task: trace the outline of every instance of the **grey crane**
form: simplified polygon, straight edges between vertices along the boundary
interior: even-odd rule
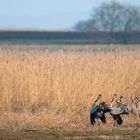
[[[140,116],[140,99],[137,97],[133,98],[135,97],[131,97],[131,102],[132,100],[131,107],[131,112],[135,115],[136,114],[139,118]]]
[[[118,100],[117,98],[117,94],[114,94],[112,99],[111,102],[111,107],[110,105],[111,111],[109,112],[112,117],[114,121],[114,126],[117,126],[122,124],[123,122],[122,117],[121,119],[121,115],[126,114],[128,115],[129,113],[128,107],[124,104],[122,102],[122,98],[124,97],[120,96]],[[112,106],[112,103],[115,99],[115,104],[116,105]]]

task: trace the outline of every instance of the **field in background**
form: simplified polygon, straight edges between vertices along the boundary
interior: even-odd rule
[[[39,44],[57,44],[55,45],[62,44],[68,45],[72,44],[74,45],[77,44],[81,45],[92,44],[140,44],[140,32],[86,32],[68,31],[46,31],[20,30],[15,31],[1,30],[0,33],[0,43],[21,44],[20,45],[26,44],[24,45],[30,44],[34,44],[32,45]]]
[[[116,92],[120,95],[124,95],[124,102],[130,105],[131,100],[130,99],[131,96],[140,96],[140,55],[139,46],[83,46],[69,46],[69,49],[65,46],[59,46],[61,51],[52,51],[46,48],[50,46],[14,46],[2,45],[0,52],[0,129],[15,131],[34,130],[44,130],[51,133],[60,132],[69,132],[73,131],[88,132],[97,131],[98,129],[97,124],[93,129],[89,123],[89,111],[92,103],[99,93],[103,95],[102,101],[109,102],[113,92]],[[124,123],[120,129],[128,130],[133,128],[134,125],[140,123],[140,119],[137,118],[130,114],[129,116],[123,116]],[[105,130],[111,130],[112,128],[113,121],[109,115],[107,115],[107,124],[102,128]],[[76,51],[77,47],[83,50],[81,51]]]
[[[114,52],[131,51],[136,52],[140,51],[140,45],[112,45],[114,44],[106,45],[98,45],[100,44],[94,45],[63,45],[65,44],[61,45],[50,45],[52,44],[46,45],[24,45],[14,44],[16,45],[10,44],[6,44],[8,43],[4,44],[2,44],[4,43],[0,44],[0,50],[9,50],[26,51],[26,52],[33,51],[39,51],[56,52],[60,51],[67,52],[91,52],[95,53],[99,52],[103,53],[110,52]]]

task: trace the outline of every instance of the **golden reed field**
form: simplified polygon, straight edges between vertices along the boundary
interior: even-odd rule
[[[109,103],[113,93],[116,92],[124,97],[123,102],[129,106],[131,102],[130,96],[140,96],[140,51],[138,50],[130,51],[132,50],[120,50],[112,52],[102,52],[104,51],[96,52],[92,51],[84,52],[69,51],[67,52],[59,51],[55,52],[43,51],[31,51],[5,50],[1,49],[0,52],[0,130],[20,131],[27,130],[45,130],[49,132],[73,131],[90,132],[98,129],[98,126],[91,127],[89,119],[89,112],[92,104],[98,94],[102,94],[102,101]],[[133,127],[136,123],[140,123],[140,119],[131,114],[123,117],[124,124],[118,128],[120,129],[133,129]],[[107,116],[107,124],[101,127],[105,130],[111,130],[113,125],[113,121],[109,114]]]

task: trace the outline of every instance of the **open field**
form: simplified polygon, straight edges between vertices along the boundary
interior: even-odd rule
[[[91,46],[99,51],[95,51],[91,48],[87,51],[76,51],[73,49],[70,51],[53,51],[48,51],[46,49],[39,49],[39,45],[36,49],[29,49],[17,49],[16,46],[10,49],[6,45],[1,47],[0,54],[0,131],[22,132],[31,131],[43,132],[54,135],[54,134],[73,133],[73,135],[96,135],[100,134],[99,129],[96,124],[93,128],[89,122],[89,110],[94,100],[100,92],[103,96],[102,101],[109,103],[113,92],[116,92],[120,95],[124,95],[124,104],[125,102],[129,107],[131,102],[130,96],[140,96],[140,51],[139,46],[116,46],[108,46],[112,48],[107,51],[103,49],[99,49],[98,46]],[[123,116],[124,123],[121,127],[117,128],[115,134],[118,135],[121,133],[124,135],[134,134],[138,137],[139,133],[139,129],[135,130],[135,127],[140,124],[140,119],[131,114],[127,116]],[[107,124],[101,127],[102,134],[112,134],[112,127],[113,121],[109,114],[107,116]],[[102,48],[109,48],[106,46],[99,46]]]
[[[0,49],[3,50],[10,50],[27,51],[25,52],[34,51],[39,51],[56,52],[60,51],[67,52],[94,52],[92,53],[101,52],[116,52],[129,51],[129,52],[131,51],[136,52],[140,51],[140,45],[112,45],[114,44],[106,45],[98,45],[100,44],[94,45],[50,45],[52,44],[46,45],[24,45],[14,44],[16,45],[10,44],[6,44],[8,43],[4,44],[2,44],[4,43],[0,44]]]

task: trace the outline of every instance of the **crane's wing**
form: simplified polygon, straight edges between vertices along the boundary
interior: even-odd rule
[[[98,111],[98,106],[94,105],[93,105],[90,111],[90,122],[93,126],[94,125],[97,111]]]
[[[99,111],[101,112],[97,113],[99,118],[100,119],[102,123],[106,124],[106,119],[105,115],[103,111]]]
[[[98,106],[93,104],[90,110],[90,114],[97,112],[98,108]]]

